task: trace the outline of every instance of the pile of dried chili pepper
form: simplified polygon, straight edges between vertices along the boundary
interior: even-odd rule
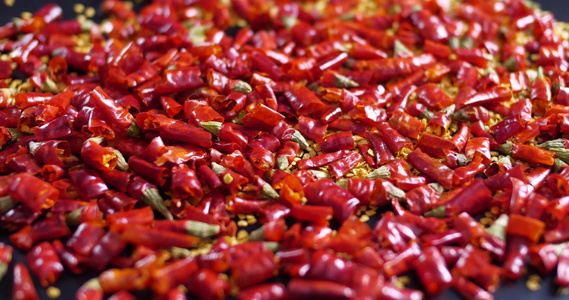
[[[569,287],[569,83],[569,26],[557,23],[552,15],[523,0],[406,1],[309,0],[155,0],[136,13],[127,2],[104,0],[101,9],[109,18],[98,24],[82,16],[74,20],[63,20],[61,7],[51,4],[0,27],[0,222],[13,246],[0,244],[0,279],[9,267],[14,246],[26,254],[26,262],[13,266],[13,299],[38,299],[31,275],[48,288],[65,272],[98,274],[77,291],[76,299],[133,299],[132,291],[148,291],[158,299],[185,299],[187,294],[210,300],[234,296],[240,299],[422,299],[452,288],[466,299],[491,299],[503,280],[520,279],[530,266],[545,275],[556,271],[555,283],[562,289]],[[409,288],[404,277],[415,272],[422,290]]]

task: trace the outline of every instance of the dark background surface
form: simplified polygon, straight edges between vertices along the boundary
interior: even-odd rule
[[[6,7],[2,0],[0,4],[0,25],[8,22],[14,17],[19,17],[22,11],[28,11],[33,12],[47,3],[54,2],[61,5],[67,19],[75,17],[73,10],[73,4],[78,3],[83,3],[86,7],[91,6],[98,10],[96,19],[102,17],[98,9],[100,5],[101,1],[97,0],[55,0],[51,1],[39,0],[15,0],[15,5],[12,7]],[[553,282],[553,276],[548,276],[542,280],[541,289],[535,292],[529,291],[525,286],[527,278],[514,282],[504,282],[500,288],[495,294],[495,299],[513,299],[517,298],[522,299],[569,299],[569,296],[561,297],[555,297],[556,287]],[[59,287],[62,293],[60,299],[74,299],[74,295],[77,289],[87,280],[97,275],[94,273],[79,275],[74,275],[66,272],[54,286]],[[558,20],[569,22],[569,0],[538,0],[544,10],[548,10],[553,12]],[[12,286],[12,274],[14,261],[25,262],[25,257],[23,253],[15,249],[14,257],[7,274],[4,279],[0,282],[0,300],[11,299]],[[441,300],[448,300],[461,299],[458,295],[452,291],[449,290],[434,299]],[[48,299],[44,289],[34,277],[34,281],[41,299]],[[0,231],[0,242],[9,243],[7,232]],[[137,296],[150,299],[150,296],[138,293]],[[534,274],[535,271],[529,270],[528,274]]]

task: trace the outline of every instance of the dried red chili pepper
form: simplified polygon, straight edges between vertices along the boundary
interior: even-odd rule
[[[14,283],[12,289],[12,299],[39,299],[38,295],[31,278],[28,270],[23,263],[16,263],[14,267],[13,280]]]
[[[31,270],[38,278],[44,287],[53,284],[59,278],[63,271],[63,267],[52,245],[48,242],[42,242],[31,249],[26,258]]]

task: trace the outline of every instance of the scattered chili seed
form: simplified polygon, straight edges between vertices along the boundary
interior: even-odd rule
[[[61,292],[60,289],[56,287],[51,286],[47,288],[46,292],[48,297],[52,299],[55,299],[60,297],[61,296]]]

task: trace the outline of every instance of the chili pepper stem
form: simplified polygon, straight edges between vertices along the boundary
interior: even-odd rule
[[[286,170],[290,165],[287,157],[283,155],[282,155],[277,158],[277,165],[280,171],[281,170]]]
[[[128,163],[121,152],[118,150],[114,149],[112,150],[117,156],[117,161],[116,168],[122,171],[127,171],[128,169]]]
[[[4,262],[0,262],[0,279],[1,281],[3,277],[4,277],[8,270],[8,264]]]
[[[511,165],[512,165],[511,159],[509,158],[511,158],[508,154],[508,156],[501,157],[498,161],[498,163],[506,164]]]
[[[270,184],[266,183],[264,184],[263,184],[261,196],[262,199],[275,199],[279,197],[279,195],[273,188]]]
[[[302,134],[297,130],[295,130],[295,132],[292,136],[291,140],[299,144],[301,148],[302,149],[304,150],[309,148],[309,144],[308,143]]]
[[[509,142],[507,142],[500,145],[499,146],[498,150],[503,153],[509,155],[511,153],[513,145]]]
[[[47,78],[40,90],[43,92],[49,92],[55,94],[59,93],[59,89],[57,85],[51,78]]]
[[[559,172],[560,171],[562,167],[568,165],[563,160],[556,158],[555,157],[553,167],[555,172]]]
[[[446,207],[443,205],[442,205],[435,208],[430,211],[424,213],[425,218],[426,217],[445,218],[446,216]]]
[[[487,233],[498,238],[502,240],[505,240],[506,236],[506,228],[508,224],[509,219],[508,215],[504,214],[501,214],[499,218],[495,220],[495,221],[490,227],[486,229]]]
[[[412,55],[412,53],[403,43],[398,40],[395,40],[394,43],[394,52],[393,56],[396,57],[403,55]]]
[[[453,115],[455,111],[456,107],[456,105],[454,104],[451,105],[441,110],[440,112],[445,114],[449,116],[449,117]]]
[[[252,87],[246,82],[242,81],[238,81],[235,85],[233,89],[233,91],[242,93],[247,94],[251,93],[252,91]]]
[[[569,149],[559,148],[550,148],[549,151],[551,151],[555,153],[557,158],[561,160],[566,163],[569,163]]]
[[[80,289],[98,290],[102,291],[103,290],[99,280],[98,278],[92,278],[83,285]]]
[[[228,169],[214,162],[212,162],[212,169],[217,176],[219,176]]]
[[[438,194],[442,194],[444,191],[444,187],[440,184],[436,182],[431,183],[427,184],[432,187],[435,191],[437,191]]]
[[[504,63],[504,67],[510,72],[515,72],[518,70],[517,63],[517,62],[514,56],[510,56]]]
[[[340,88],[346,89],[351,88],[355,88],[359,86],[360,85],[356,82],[345,76],[338,73],[336,73],[335,76],[334,81],[335,87]]]
[[[65,218],[65,221],[68,226],[79,226],[79,225],[81,222],[81,213],[83,209],[83,207],[81,207],[67,214]]]
[[[0,197],[0,211],[2,214],[2,215],[9,211],[11,209],[15,207],[18,203],[17,201],[10,196],[3,196],[5,197]]]
[[[172,247],[171,249],[170,247],[170,252],[173,257],[178,259],[185,258],[191,255],[191,251],[188,249],[176,247]]]
[[[250,241],[263,241],[265,240],[264,233],[264,228],[262,227],[259,228],[253,231],[249,234],[248,239]]]
[[[421,111],[420,116],[420,117],[426,119],[428,121],[429,121],[434,118],[435,114],[430,110],[427,108],[425,108]]]
[[[26,135],[22,133],[16,128],[6,128],[9,133],[10,133],[11,137],[11,142],[15,142],[18,141],[19,138],[24,136]]]
[[[457,162],[459,166],[464,167],[462,166],[467,166],[472,160],[467,157],[463,154],[459,153],[458,155],[457,153]]]
[[[401,199],[405,199],[406,193],[402,190],[399,188],[393,185],[389,191],[389,195],[391,198],[395,198],[401,200]]]
[[[87,141],[92,141],[98,144],[101,144],[104,140],[104,138],[99,136],[95,136],[97,137],[92,137],[86,140],[85,143],[89,142]]]
[[[553,140],[547,141],[546,142],[539,144],[536,146],[542,149],[549,150],[553,148],[559,148],[564,149],[566,146],[566,140],[562,139],[557,139]]]
[[[346,179],[340,179],[335,183],[339,186],[345,190],[348,190],[348,180]]]
[[[372,180],[379,179],[389,179],[391,175],[391,174],[388,167],[384,166],[382,166],[367,174],[366,177],[368,179],[374,179]]]
[[[168,220],[173,220],[173,217],[168,208],[164,203],[163,199],[160,195],[158,189],[150,188],[145,190],[141,199],[143,202],[159,212]]]
[[[205,238],[216,236],[220,231],[220,226],[218,225],[209,224],[201,222],[188,220],[190,221],[186,221],[185,226],[186,230],[188,234],[196,237]]]
[[[207,122],[200,122],[200,126],[207,131],[214,135],[218,136],[220,131],[223,124],[224,123],[214,121],[211,121]]]
[[[276,252],[280,250],[280,244],[277,242],[272,242],[267,241],[263,242],[265,250],[272,251],[272,252]]]
[[[310,170],[316,177],[318,179],[330,178],[330,175],[327,173],[322,171],[316,170]]]
[[[37,150],[42,144],[41,142],[30,142],[28,145],[29,153],[33,155],[35,155],[35,153]]]
[[[133,123],[131,124],[127,130],[127,134],[132,137],[141,137],[142,135],[141,129],[140,128],[137,124],[133,119]]]

